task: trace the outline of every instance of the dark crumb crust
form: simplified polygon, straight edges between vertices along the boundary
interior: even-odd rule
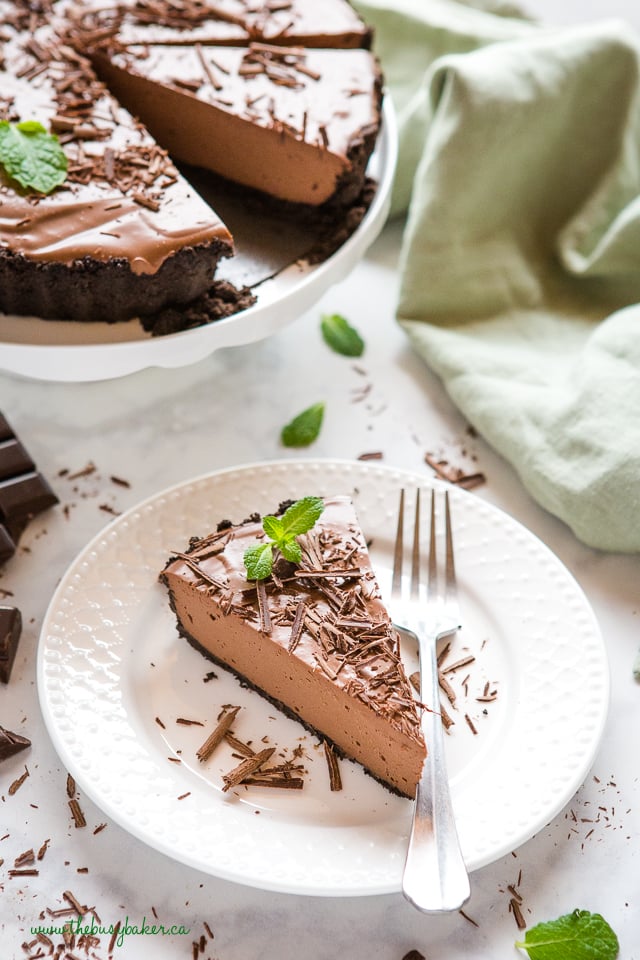
[[[245,688],[252,689],[288,717],[299,723],[312,735],[330,744],[339,757],[350,760],[341,748],[321,732],[308,723],[283,702],[266,694],[262,689],[251,682],[242,674],[227,663],[218,658],[200,644],[184,627],[177,616],[174,598],[171,590],[169,589],[169,604],[176,617],[177,632],[184,639],[197,651],[207,659],[235,676]],[[409,796],[378,777],[363,765],[359,764],[366,774],[378,782],[392,794],[405,798]],[[167,583],[162,572],[159,578],[162,582]]]
[[[139,316],[155,314],[167,307],[186,304],[204,295],[211,286],[211,279],[221,257],[230,255],[231,249],[226,242],[216,240],[194,247],[184,248],[170,256],[154,274],[133,274],[126,259],[114,258],[104,262],[87,257],[76,261],[70,266],[54,262],[38,262],[0,247],[0,312],[59,320],[120,322]]]
[[[236,288],[229,280],[214,281],[206,293],[187,304],[177,307],[169,307],[155,314],[140,318],[143,328],[154,336],[159,336],[175,333],[217,321],[247,309],[255,303],[257,298],[249,287]]]

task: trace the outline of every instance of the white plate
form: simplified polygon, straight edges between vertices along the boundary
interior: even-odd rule
[[[256,287],[257,301],[253,306],[230,317],[180,333],[156,337],[148,335],[137,320],[114,324],[42,320],[37,318],[0,315],[0,369],[35,379],[72,382],[101,380],[119,377],[150,367],[180,367],[203,359],[218,349],[253,342],[271,335],[292,322],[313,306],[329,287],[345,278],[356,265],[379,234],[388,214],[397,154],[397,135],[392,106],[387,96],[383,108],[383,122],[379,138],[367,171],[378,183],[376,194],[361,224],[342,246],[323,263],[312,265],[299,261],[290,264]],[[256,252],[265,256],[268,264],[268,250]]]
[[[199,478],[156,495],[111,523],[78,557],[61,582],[45,618],[38,652],[38,686],[43,715],[57,752],[78,783],[102,810],[135,836],[172,857],[214,875],[268,889],[316,895],[365,895],[399,890],[412,803],[391,794],[351,762],[342,761],[344,791],[331,793],[324,759],[313,737],[219,667],[216,679],[203,682],[213,665],[179,638],[158,573],[172,551],[182,549],[191,535],[207,533],[221,518],[242,519],[255,509],[270,513],[282,499],[310,494],[352,494],[383,587],[388,578],[399,487],[429,487],[428,479],[367,463],[302,460],[249,465]],[[477,496],[452,489],[457,567],[464,625],[449,662],[470,652],[477,660],[448,676],[459,697],[446,745],[455,813],[466,863],[472,871],[500,857],[532,837],[559,812],[585,778],[599,743],[608,706],[608,665],[598,626],[583,593],[557,558],[525,528]],[[226,747],[203,766],[194,757],[225,702],[244,706],[234,729],[239,737],[259,741],[264,736],[287,752],[304,743],[310,772],[302,792],[244,788],[231,795],[221,793],[221,776],[236,763]],[[493,702],[477,702],[485,687],[498,693]],[[204,727],[177,724],[179,717],[204,722]]]

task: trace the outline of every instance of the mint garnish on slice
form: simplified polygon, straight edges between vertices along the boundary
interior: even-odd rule
[[[334,314],[332,315],[323,315],[321,321],[321,332],[326,343],[336,352],[345,356],[354,357],[360,357],[364,350],[364,342],[357,330],[341,315]]]
[[[270,515],[263,517],[263,528],[269,540],[246,549],[243,557],[248,580],[260,580],[270,576],[273,567],[274,551],[278,551],[284,558],[294,563],[299,563],[302,558],[301,548],[296,538],[311,529],[323,511],[324,505],[322,498],[309,496],[301,499],[290,505],[281,517]]]
[[[531,960],[614,960],[618,956],[619,944],[617,936],[601,915],[577,909],[571,913],[560,917],[556,920],[538,924],[526,932],[524,940],[515,944],[519,948],[526,950]]]
[[[4,120],[0,122],[0,162],[8,176],[16,180],[22,187],[35,190],[44,194],[48,194],[66,180],[68,161],[56,135],[48,133],[44,126],[36,121],[26,121],[14,123]]]

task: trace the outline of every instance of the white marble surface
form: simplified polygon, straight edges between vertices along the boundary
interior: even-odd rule
[[[64,907],[63,892],[70,890],[83,904],[94,905],[103,923],[153,921],[184,925],[189,934],[170,936],[129,936],[113,955],[124,958],[187,959],[207,924],[213,933],[200,956],[218,960],[287,960],[296,957],[400,960],[413,948],[430,960],[489,960],[520,955],[513,945],[520,933],[509,909],[509,885],[517,885],[528,925],[580,908],[602,913],[619,935],[622,960],[640,960],[640,770],[636,740],[640,691],[631,671],[639,643],[639,557],[600,554],[581,545],[564,526],[532,502],[511,469],[479,438],[473,439],[439,383],[410,350],[394,319],[400,228],[391,225],[354,273],[290,328],[266,341],[225,351],[186,369],[144,371],[118,381],[77,384],[43,383],[0,374],[0,406],[55,489],[62,503],[29,527],[19,552],[0,575],[4,601],[21,607],[25,626],[10,685],[0,689],[0,724],[30,737],[34,746],[0,767],[0,957],[19,958],[42,911]],[[321,399],[327,403],[324,427],[309,455],[351,459],[378,450],[387,464],[431,475],[423,454],[444,451],[454,463],[471,454],[488,481],[473,494],[497,504],[532,530],[560,557],[585,591],[599,620],[611,662],[611,709],[602,744],[586,782],[558,816],[525,845],[472,875],[472,896],[463,915],[422,917],[397,895],[337,899],[273,893],[225,882],[174,862],[128,835],[80,792],[87,827],[75,829],[67,805],[66,774],[52,748],[39,711],[34,668],[39,631],[51,595],[70,562],[90,538],[121,512],[162,488],[221,467],[294,455],[279,446],[279,428],[302,408]],[[327,350],[319,335],[321,312],[342,312],[364,335],[367,351],[357,364]],[[634,3],[600,3],[566,6],[567,19],[612,13],[640,17]],[[16,858],[31,847],[37,851],[49,839],[37,877],[9,877]],[[27,764],[29,776],[13,796],[7,789]],[[96,472],[73,480],[60,471],[78,472],[92,462]],[[108,936],[88,955],[106,959]],[[530,1],[529,7],[550,15],[552,5]],[[112,476],[127,479],[129,487],[113,483]]]

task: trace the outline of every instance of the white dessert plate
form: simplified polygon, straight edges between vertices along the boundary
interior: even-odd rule
[[[394,795],[348,760],[341,761],[343,791],[331,793],[325,759],[317,739],[180,639],[158,575],[172,551],[183,549],[191,536],[206,534],[221,518],[240,520],[255,510],[271,513],[282,499],[310,494],[349,494],[353,497],[383,589],[389,578],[399,488],[430,488],[430,479],[370,463],[299,460],[248,465],[202,477],[159,493],[115,520],[83,550],[62,579],[43,623],[38,655],[38,689],[44,717],[55,748],[82,790],[109,816],[136,837],[173,858],[213,875],[257,887],[292,893],[335,896],[378,894],[399,891],[412,803]],[[554,818],[585,779],[600,741],[608,705],[608,664],[599,629],[585,596],[564,566],[535,536],[505,514],[473,494],[454,488],[452,492],[457,568],[464,626],[443,664],[456,701],[447,708],[454,723],[447,736],[448,763],[456,818],[466,864],[473,871],[516,849]],[[238,738],[260,744],[264,738],[285,758],[302,746],[307,773],[302,791],[242,787],[223,793],[222,776],[239,762],[225,742],[204,765],[195,758],[225,703],[242,706],[233,729]],[[406,650],[409,671],[414,651]]]
[[[374,199],[360,225],[338,250],[322,263],[312,265],[296,258],[292,250],[304,251],[310,247],[309,237],[288,238],[281,225],[263,215],[249,222],[241,206],[236,205],[234,213],[242,218],[237,230],[235,218],[227,218],[226,210],[213,201],[228,223],[238,243],[237,256],[221,264],[218,273],[239,285],[245,283],[256,292],[257,301],[253,306],[224,319],[179,333],[154,337],[145,332],[138,320],[113,324],[42,320],[34,317],[19,317],[0,314],[0,369],[34,379],[50,381],[82,382],[117,378],[150,367],[180,367],[203,359],[220,348],[242,345],[265,338],[291,323],[312,307],[331,286],[345,278],[354,268],[381,231],[388,214],[397,154],[397,135],[393,109],[387,96],[383,108],[383,121],[378,141],[369,163],[368,173],[378,184]]]

